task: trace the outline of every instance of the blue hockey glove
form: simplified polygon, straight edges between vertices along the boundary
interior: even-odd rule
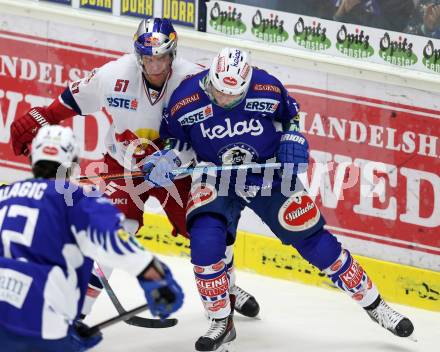
[[[86,351],[92,348],[98,344],[102,339],[102,333],[100,332],[92,336],[86,337],[82,336],[83,332],[88,329],[88,326],[83,323],[79,321],[76,321],[73,326],[69,327],[68,333],[66,341],[66,350],[74,350],[80,352]]]
[[[146,280],[142,274],[138,277],[139,282],[145,293],[150,312],[155,316],[160,316],[163,320],[176,311],[182,306],[184,297],[183,291],[179,284],[175,281],[169,268],[163,263],[156,258],[154,258],[152,262],[144,272],[147,272],[152,265],[161,275],[163,279],[157,280]]]
[[[277,155],[278,160],[283,164],[294,164],[294,172],[297,173],[306,171],[308,166],[309,160],[309,148],[308,143],[306,139],[301,133],[293,131],[288,131],[282,135]]]
[[[149,156],[146,163],[143,167],[143,171],[145,174],[144,179],[152,184],[157,187],[164,187],[173,183],[175,176],[171,171],[176,168],[180,167],[181,163],[180,159],[177,155],[174,150],[163,150],[157,151]]]

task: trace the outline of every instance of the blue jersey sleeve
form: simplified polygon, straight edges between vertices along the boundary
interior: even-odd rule
[[[281,95],[280,104],[279,108],[275,117],[275,120],[283,123],[283,125],[288,124],[294,121],[297,117],[299,113],[300,108],[298,102],[294,98],[289,95],[289,93],[279,81],[279,87],[281,91]]]
[[[85,195],[78,200],[69,210],[68,215],[68,221],[71,231],[83,254],[97,261],[101,264],[111,267],[118,267],[134,275],[140,274],[146,267],[153,258],[152,254],[142,248],[132,235],[126,232],[123,227],[124,216],[113,205],[107,198],[101,197],[96,198]]]

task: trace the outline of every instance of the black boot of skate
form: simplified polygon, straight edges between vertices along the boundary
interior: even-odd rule
[[[402,337],[410,337],[413,333],[414,327],[411,321],[406,317],[405,317],[388,306],[386,302],[379,296],[374,303],[367,307],[365,309],[371,319],[397,336]]]
[[[225,346],[236,338],[236,333],[233,318],[234,305],[235,297],[231,294],[231,312],[229,316],[225,318],[221,319],[211,319],[211,324],[207,332],[196,341],[195,346],[196,351],[217,351],[221,349],[219,348]]]
[[[259,304],[253,296],[238,286],[234,285],[231,289],[231,294],[235,295],[236,300],[235,301],[235,311],[247,317],[251,318],[255,317],[259,314],[260,308]]]

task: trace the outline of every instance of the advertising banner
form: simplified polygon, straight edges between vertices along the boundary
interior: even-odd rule
[[[196,7],[195,0],[162,0],[163,17],[166,18],[171,19],[173,23],[190,27],[194,27],[196,22]]]
[[[84,8],[102,11],[111,13],[113,10],[113,0],[80,0],[80,8]]]
[[[0,167],[11,167],[18,170],[30,170],[28,159],[22,156],[18,157],[13,154],[10,142],[10,126],[14,119],[22,115],[33,106],[47,105],[65,89],[70,81],[74,81],[89,74],[92,69],[120,56],[120,53],[87,47],[70,43],[40,38],[22,34],[0,31]],[[86,117],[78,117],[65,122],[73,128],[75,133],[83,143],[83,167],[94,161],[101,159],[104,148],[103,141],[109,125],[106,115],[101,111]]]
[[[70,5],[72,4],[72,1],[70,0],[41,0],[39,1],[48,2],[63,4]]]
[[[207,3],[207,32],[232,36],[249,40],[258,41],[333,55],[346,57],[398,67],[418,70],[431,73],[440,73],[440,40],[368,27],[325,20],[318,18],[230,3],[223,1],[212,1]]]
[[[312,158],[314,162],[309,170],[308,187],[311,194],[315,196],[326,218],[329,229],[336,233],[351,237],[432,254],[440,255],[440,142],[437,134],[440,129],[440,111],[394,103],[297,85],[286,85],[289,92],[301,103],[302,131],[309,141]]]
[[[154,0],[120,0],[120,7],[121,15],[134,16],[134,17],[147,18],[153,17],[154,5]]]
[[[385,259],[389,257],[384,246],[398,250],[401,261],[415,266],[426,257],[434,258],[432,268],[437,268],[440,256],[440,143],[438,135],[440,128],[440,111],[437,96],[413,89],[403,89],[383,84],[374,87],[374,83],[283,67],[256,62],[260,66],[280,77],[291,95],[299,101],[301,108],[301,130],[309,141],[311,152],[311,164],[304,182],[319,205],[329,228],[333,233],[362,241],[365,247],[357,252]],[[10,126],[13,120],[26,112],[31,106],[46,105],[64,89],[69,82],[88,75],[92,69],[120,56],[119,52],[0,30],[0,167],[12,170],[29,170],[27,158],[13,155],[10,143]],[[100,160],[104,151],[104,138],[110,123],[103,110],[85,117],[76,117],[67,121],[83,143],[84,155],[83,173],[95,173],[85,168]],[[178,54],[195,62],[204,58],[210,59],[214,54],[181,47]],[[318,47],[327,51],[325,41]],[[284,38],[278,30],[279,39]],[[357,49],[363,52],[365,46]],[[237,23],[237,11],[234,18]]]

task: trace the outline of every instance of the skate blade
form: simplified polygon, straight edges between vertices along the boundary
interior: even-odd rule
[[[235,352],[235,349],[232,343],[234,341],[229,342],[225,343],[220,346],[215,350],[211,351],[212,352]],[[195,352],[200,352],[196,350],[195,350]]]
[[[235,352],[235,350],[232,341],[231,342],[225,343],[220,346],[215,352]]]

